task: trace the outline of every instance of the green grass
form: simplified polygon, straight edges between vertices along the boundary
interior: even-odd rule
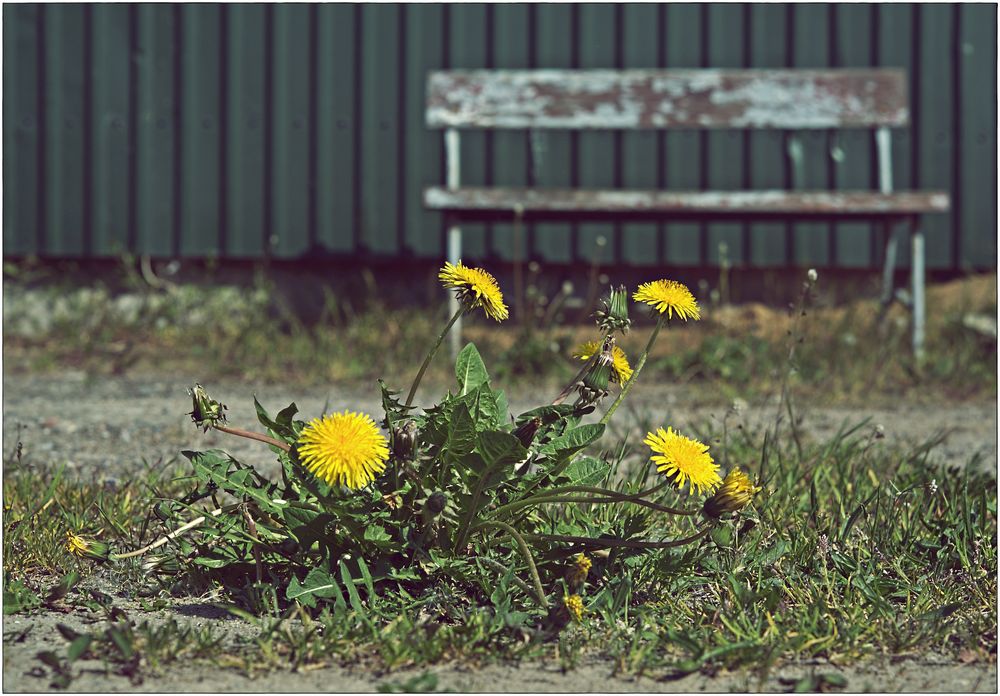
[[[547,639],[518,609],[527,597],[508,577],[499,577],[492,596],[470,596],[444,582],[418,597],[387,593],[366,599],[363,608],[309,610],[293,605],[279,611],[273,588],[248,586],[236,614],[254,623],[253,637],[240,644],[220,640],[210,631],[195,635],[179,624],[127,626],[113,615],[84,642],[67,636],[67,648],[44,658],[54,681],[73,673],[69,655],[103,657],[128,674],[158,673],[176,661],[202,661],[251,673],[321,664],[349,664],[375,671],[429,665],[448,659],[470,664],[499,659],[554,658],[569,668],[586,655],[612,658],[621,673],[666,676],[723,667],[752,669],[762,680],[770,669],[786,660],[824,656],[842,663],[876,655],[971,654],[987,659],[997,646],[997,502],[995,481],[972,466],[931,464],[935,440],[907,450],[888,445],[865,423],[846,428],[829,441],[797,444],[789,433],[766,445],[750,433],[729,437],[718,458],[745,466],[766,483],[753,509],[695,546],[641,554],[597,554],[584,592],[586,619]],[[4,601],[34,595],[37,601],[21,601],[21,611],[29,613],[49,604],[87,605],[97,601],[73,583],[63,596],[45,600],[59,576],[77,571],[86,578],[99,572],[115,591],[149,602],[203,592],[205,579],[181,568],[152,584],[139,559],[104,565],[72,558],[61,548],[66,528],[89,532],[121,550],[142,545],[163,531],[152,512],[163,495],[183,495],[185,482],[132,480],[113,488],[61,478],[53,470],[15,461],[4,462]],[[637,480],[642,462],[627,449],[603,453],[631,476],[618,476],[620,488]],[[580,511],[598,525],[612,507]],[[678,535],[677,524],[664,519],[662,532]]]

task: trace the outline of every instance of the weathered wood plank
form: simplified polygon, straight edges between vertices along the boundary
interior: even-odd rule
[[[766,214],[791,215],[839,215],[885,216],[948,212],[950,204],[948,193],[941,191],[904,191],[885,194],[867,191],[690,191],[551,189],[465,187],[453,190],[442,187],[431,187],[424,191],[424,204],[431,209],[472,212],[513,211],[519,206],[526,212],[605,213],[687,213],[711,215],[743,215]]]
[[[891,69],[817,70],[547,70],[523,71],[437,71],[428,75],[428,127],[605,129],[710,128],[766,128],[809,129],[843,127],[906,126],[909,116],[904,72]]]

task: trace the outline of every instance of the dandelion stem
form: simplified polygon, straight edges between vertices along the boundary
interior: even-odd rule
[[[664,322],[664,314],[660,314],[657,319],[657,322],[651,334],[643,353],[641,354],[630,378],[623,386],[616,399],[599,422],[603,425],[607,423],[627,394],[638,377],[647,359],[649,353],[653,345]]]
[[[510,525],[499,521],[483,521],[476,525],[472,530],[473,532],[490,527],[499,529],[507,533],[516,543],[528,567],[532,580],[539,604],[543,609],[548,608],[548,605],[535,564],[531,555],[530,550],[521,534]]]
[[[416,376],[408,394],[405,404],[405,408],[411,406],[417,389],[431,360],[438,350],[444,339],[457,320],[466,312],[466,307],[461,304],[459,308],[451,318],[437,339],[434,345],[424,360]]]
[[[599,548],[604,547],[620,547],[640,549],[657,549],[677,547],[692,543],[704,537],[711,530],[712,526],[708,526],[691,536],[671,541],[653,542],[608,538],[596,538],[577,536],[549,534],[524,534],[525,539],[545,541],[557,541],[584,544]]]
[[[164,536],[144,547],[131,552],[120,554],[111,553],[108,557],[112,560],[120,560],[140,556],[165,544],[169,541],[192,529],[197,527],[204,523],[209,516],[215,517],[219,515],[225,510],[234,508],[239,504],[222,508],[218,508],[205,515],[200,516],[190,521],[171,533]]]
[[[558,502],[607,503],[631,503],[666,513],[680,515],[696,515],[699,510],[691,510],[679,509],[661,505],[642,499],[646,496],[658,491],[669,483],[664,483],[651,489],[633,494],[626,494],[600,488],[584,486],[569,486],[552,489],[528,498],[513,502],[499,507],[495,510],[493,514],[512,513],[529,505]],[[591,493],[602,497],[563,497],[569,493]]]
[[[238,436],[259,441],[280,448],[286,452],[290,452],[291,446],[285,442],[260,433],[243,429],[213,423],[212,427],[219,431]]]

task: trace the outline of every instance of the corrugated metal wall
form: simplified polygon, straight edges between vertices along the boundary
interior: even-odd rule
[[[59,257],[113,256],[125,250],[161,256],[282,259],[360,253],[403,258],[440,258],[444,252],[442,219],[421,209],[422,187],[443,181],[441,133],[424,129],[424,84],[427,71],[436,68],[807,67],[900,66],[911,73],[912,128],[894,134],[895,185],[951,190],[953,214],[926,218],[928,266],[937,269],[995,268],[997,221],[996,4],[612,5],[606,4],[316,5],[3,5],[4,255]],[[807,132],[790,138],[774,133],[503,133],[463,136],[463,180],[468,183],[695,188],[865,188],[876,182],[873,142],[868,132]],[[716,264],[724,241],[730,262],[755,266],[811,265],[864,268],[879,263],[879,241],[868,223],[623,224],[603,259],[630,264]],[[613,232],[609,224],[539,224],[528,231],[532,257],[561,263],[590,258],[597,236]],[[465,242],[465,259],[510,259],[510,225],[469,225]]]

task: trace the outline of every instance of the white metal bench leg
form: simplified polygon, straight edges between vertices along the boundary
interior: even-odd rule
[[[924,352],[925,328],[925,270],[924,237],[922,230],[915,221],[911,227],[911,243],[912,247],[911,270],[912,300],[912,344],[914,356],[918,361],[922,360]]]
[[[451,225],[448,230],[448,261],[454,265],[459,263],[461,255],[461,228],[457,225]],[[461,347],[462,319],[461,317],[454,323],[449,336],[449,347],[451,356],[453,360],[457,357]],[[459,309],[459,301],[453,292],[449,299],[449,316],[454,315]]]
[[[459,131],[454,128],[448,128],[445,132],[446,170],[446,181],[449,189],[457,189],[460,184],[460,142]],[[454,265],[458,264],[461,259],[461,228],[453,222],[448,229],[447,251],[448,261]],[[449,347],[452,360],[456,359],[461,347],[462,319],[461,316],[454,324],[451,330],[449,338]],[[458,300],[452,292],[449,302],[449,315],[453,315],[460,309]]]
[[[897,248],[898,244],[892,222],[884,223],[885,242],[884,265],[883,272],[881,294],[880,300],[883,313],[894,297],[894,277],[897,255]]]

